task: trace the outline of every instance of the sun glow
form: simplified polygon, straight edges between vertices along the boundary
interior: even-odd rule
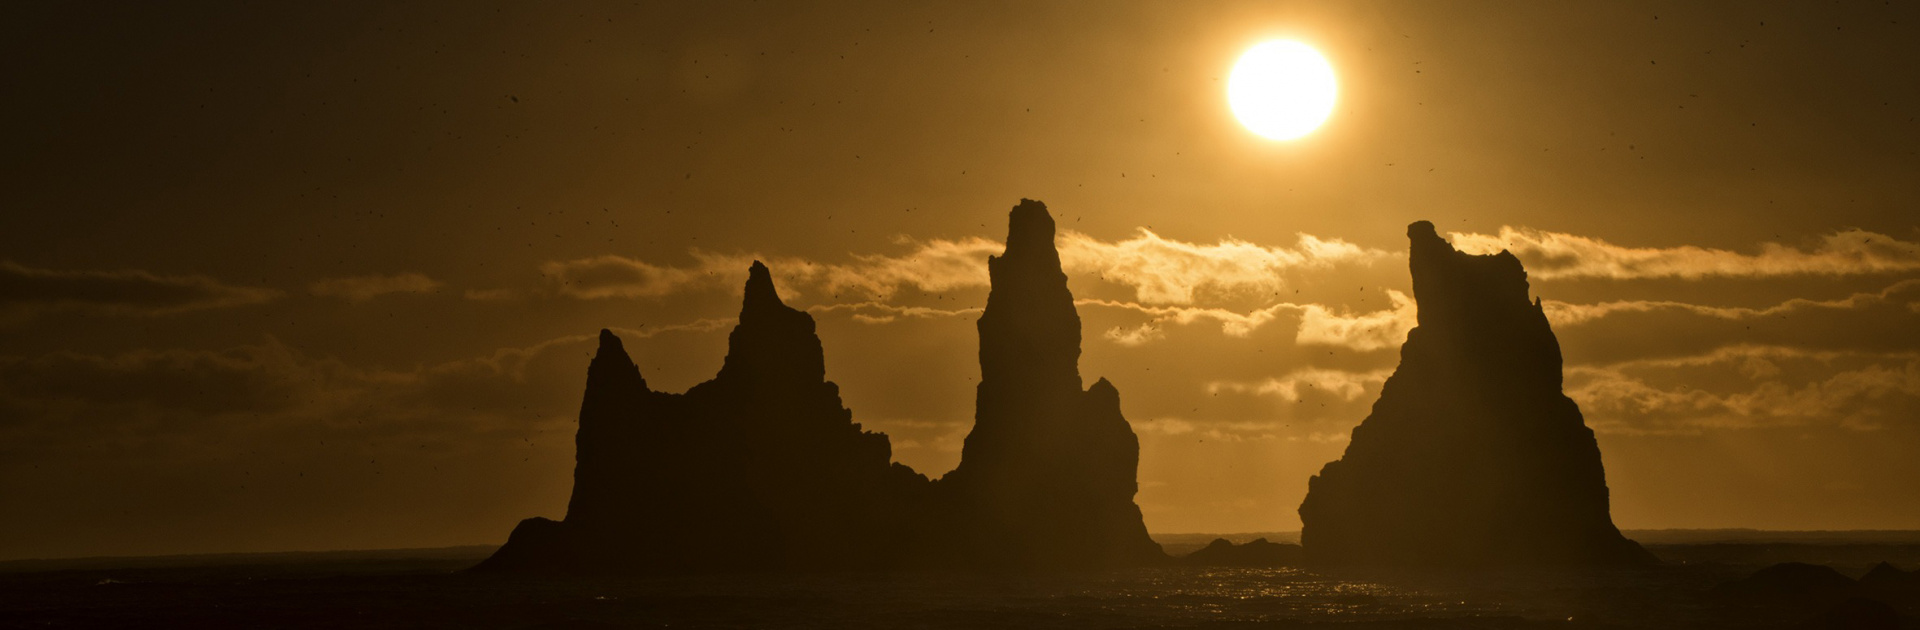
[[[1240,122],[1256,134],[1275,140],[1291,140],[1304,136],[1320,126],[1331,114],[1336,101],[1337,85],[1332,65],[1318,51],[1302,43],[1289,40],[1274,40],[1255,45],[1240,58],[1229,76],[1227,94],[1230,107]]]

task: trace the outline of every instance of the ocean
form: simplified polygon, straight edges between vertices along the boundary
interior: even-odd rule
[[[238,627],[267,628],[467,627],[472,628],[1475,628],[1800,628],[1844,602],[1812,596],[1724,597],[1712,589],[1776,562],[1794,560],[1827,564],[1855,579],[1883,559],[1907,570],[1920,566],[1920,536],[1912,533],[1838,533],[1692,532],[1637,536],[1666,563],[1655,570],[1584,572],[1527,571],[1358,573],[1276,568],[1169,567],[1090,573],[1002,575],[936,572],[706,575],[679,577],[554,577],[479,575],[461,572],[491,551],[485,548],[0,562],[0,628]],[[1171,553],[1185,553],[1208,536],[1162,537]],[[1913,628],[1920,602],[1910,597],[1889,602]]]

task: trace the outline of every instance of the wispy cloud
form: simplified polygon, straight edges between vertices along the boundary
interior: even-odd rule
[[[402,293],[429,293],[441,288],[442,283],[422,274],[412,272],[389,275],[381,274],[325,279],[309,284],[308,291],[317,296],[338,298],[351,302],[365,302],[383,295]]]
[[[1298,344],[1348,348],[1357,351],[1370,351],[1398,347],[1416,323],[1416,305],[1410,297],[1398,291],[1386,290],[1393,307],[1389,309],[1360,312],[1319,304],[1277,303],[1243,312],[1221,308],[1158,306],[1110,300],[1090,299],[1077,300],[1075,304],[1133,311],[1151,316],[1149,321],[1133,326],[1114,327],[1104,333],[1104,337],[1122,345],[1137,346],[1164,338],[1164,327],[1171,325],[1188,325],[1203,321],[1218,323],[1223,334],[1234,337],[1245,337],[1268,324],[1291,317],[1299,319],[1294,341]]]
[[[0,260],[0,309],[18,313],[44,310],[83,309],[122,314],[156,315],[258,304],[278,298],[282,293],[272,289],[230,285],[202,275],[163,275],[141,270],[104,271],[73,271],[35,268]]]
[[[869,301],[865,302],[818,305],[807,307],[806,311],[817,314],[847,312],[853,320],[871,324],[888,323],[900,318],[936,318],[976,316],[985,310],[979,307],[952,309],[912,306],[897,306],[880,302]]]
[[[1099,299],[1079,299],[1074,302],[1079,306],[1092,306],[1132,311],[1147,315],[1152,318],[1145,326],[1152,329],[1157,329],[1169,324],[1187,325],[1205,321],[1217,323],[1225,334],[1236,337],[1245,337],[1261,327],[1283,316],[1304,311],[1308,306],[1289,303],[1279,303],[1243,312],[1222,308],[1150,305],[1131,302]],[[1124,333],[1114,333],[1110,332],[1110,336],[1118,336]],[[1160,338],[1157,332],[1151,338]]]
[[[1081,299],[1076,304],[1128,310],[1151,316],[1147,323],[1110,328],[1103,336],[1121,345],[1141,345],[1164,338],[1164,327],[1205,321],[1219,324],[1224,335],[1243,337],[1268,324],[1291,315],[1299,317],[1295,342],[1304,345],[1319,345],[1367,351],[1400,347],[1417,321],[1417,303],[1407,294],[1389,289],[1385,291],[1393,308],[1358,312],[1320,304],[1279,303],[1243,312],[1219,308],[1156,306],[1109,300]],[[1542,301],[1545,312],[1555,329],[1583,325],[1617,314],[1675,312],[1729,320],[1767,318],[1807,311],[1839,311],[1906,302],[1909,309],[1920,311],[1920,279],[1900,280],[1880,291],[1859,293],[1833,300],[1790,299],[1767,307],[1724,307],[1663,300],[1628,300],[1586,304],[1549,300]]]
[[[1110,328],[1103,333],[1104,338],[1119,345],[1131,347],[1141,346],[1164,338],[1165,334],[1158,321],[1150,321],[1133,326],[1121,326]]]
[[[1682,312],[1723,319],[1734,320],[1768,317],[1810,310],[1843,310],[1856,309],[1904,299],[1908,296],[1920,297],[1920,278],[1898,281],[1880,292],[1858,293],[1836,300],[1815,300],[1795,298],[1765,308],[1708,306],[1674,301],[1618,301],[1590,304],[1544,301],[1544,308],[1551,322],[1556,326],[1581,324],[1617,313],[1636,312]]]
[[[854,254],[850,263],[829,263],[800,258],[693,251],[693,266],[664,266],[621,256],[606,256],[545,263],[541,269],[554,293],[584,299],[660,297],[683,291],[731,288],[744,280],[750,260],[765,260],[784,294],[825,293],[843,297],[885,301],[904,289],[932,293],[988,287],[986,259],[1004,250],[1002,243],[984,238],[918,240],[902,237],[895,242],[909,249],[904,255]],[[1148,304],[1189,304],[1205,294],[1233,295],[1276,292],[1282,281],[1280,273],[1295,269],[1326,269],[1338,264],[1367,264],[1396,254],[1303,234],[1293,247],[1267,247],[1231,238],[1208,244],[1171,240],[1143,229],[1135,237],[1111,242],[1068,230],[1057,238],[1064,271],[1132,288],[1138,301]]]
[[[1567,394],[1579,402],[1596,431],[1632,434],[1682,433],[1777,426],[1832,425],[1863,431],[1879,430],[1889,422],[1903,422],[1920,410],[1920,355],[1909,353],[1867,353],[1811,350],[1773,346],[1736,345],[1695,356],[1627,361],[1603,366],[1569,366]]]
[[[270,337],[259,343],[220,349],[141,349],[112,354],[57,352],[34,356],[0,356],[0,400],[31,411],[34,417],[0,419],[21,422],[68,417],[134,423],[142,419],[169,418],[181,421],[244,417],[247,422],[339,422],[378,413],[381,417],[414,419],[439,417],[450,441],[477,427],[458,423],[457,418],[512,416],[531,406],[563,411],[577,404],[577,385],[598,335],[584,334],[558,337],[527,346],[503,348],[476,356],[400,370],[353,366],[334,358],[309,354]],[[628,341],[671,333],[708,332],[732,326],[733,319],[704,319],[678,324],[613,330]],[[196,430],[187,424],[144,423],[140,430],[159,434]]]
[[[841,264],[822,263],[793,258],[777,258],[776,276],[794,284],[814,285],[831,294],[855,294],[882,300],[889,299],[901,288],[936,293],[959,289],[986,287],[989,283],[986,258],[1004,251],[1003,243],[977,237],[954,240],[937,239],[922,241],[897,236],[895,244],[909,247],[910,251],[904,255],[856,254],[853,262]]]
[[[1246,337],[1275,322],[1294,327],[1295,343],[1368,352],[1398,348],[1416,323],[1417,305],[1407,293],[1387,289],[1388,308],[1361,312],[1336,304],[1280,302],[1227,309],[1226,302],[1262,301],[1305,273],[1324,274],[1341,267],[1369,266],[1400,254],[1301,233],[1291,246],[1268,246],[1230,238],[1211,243],[1179,241],[1142,229],[1129,238],[1108,241],[1068,230],[1057,238],[1065,268],[1080,289],[1099,282],[1132,290],[1132,298],[1082,297],[1077,305],[1132,311],[1146,318],[1104,329],[1102,339],[1123,346],[1144,346],[1164,340],[1175,326],[1214,324],[1227,336]],[[988,288],[987,257],[1002,251],[1001,243],[983,238],[917,240],[899,236],[900,254],[855,254],[848,262],[826,263],[808,259],[694,251],[691,265],[665,266],[615,255],[546,263],[547,293],[586,299],[662,297],[686,291],[737,290],[751,259],[768,260],[783,295],[818,313],[845,312],[856,321],[873,324],[978,313],[978,308],[958,309],[913,304],[925,298],[902,292],[935,294]],[[1567,234],[1508,227],[1495,236],[1454,233],[1455,244],[1470,252],[1513,248],[1535,278],[1698,278],[1890,272],[1920,268],[1914,244],[1855,230],[1828,235],[1811,251],[1767,244],[1756,255],[1698,247],[1634,248]],[[1920,286],[1920,280],[1904,280],[1877,294],[1865,293],[1838,300],[1793,299],[1770,307],[1726,307],[1667,300],[1622,300],[1585,304],[1548,300],[1543,306],[1555,327],[1577,326],[1619,314],[1672,312],[1727,319],[1768,317],[1794,311],[1851,309],[1903,299]],[[489,293],[469,295],[475,299],[499,297]]]
[[[656,265],[623,256],[610,255],[545,263],[540,267],[550,289],[560,295],[583,299],[631,298],[655,298],[693,289],[716,289],[726,285],[735,277],[745,280],[746,264],[733,264],[734,260],[695,252],[700,264],[692,267],[672,267]]]
[[[1351,314],[1316,304],[1306,305],[1295,342],[1305,345],[1320,345],[1344,347],[1359,351],[1375,350],[1399,347],[1406,339],[1409,331],[1417,324],[1417,306],[1412,298],[1398,291],[1385,290],[1392,305],[1391,309]]]
[[[1145,420],[1130,421],[1132,428],[1143,436],[1161,436],[1186,438],[1224,442],[1240,442],[1254,440],[1272,440],[1281,438],[1283,426],[1273,421],[1233,420],[1206,420],[1175,417],[1157,417]]]
[[[1284,375],[1251,382],[1217,381],[1208,383],[1205,387],[1206,393],[1215,394],[1225,392],[1277,397],[1289,401],[1300,401],[1308,392],[1320,392],[1348,401],[1357,400],[1386,380],[1393,371],[1385,369],[1356,372],[1315,368],[1292,371]]]
[[[1228,237],[1210,245],[1169,239],[1142,228],[1135,237],[1108,243],[1078,232],[1064,232],[1058,240],[1063,265],[1069,273],[1093,274],[1107,281],[1131,287],[1140,302],[1150,304],[1193,304],[1198,295],[1209,292],[1227,295],[1274,293],[1282,286],[1282,273],[1294,269],[1326,269],[1338,264],[1368,264],[1396,255],[1388,251],[1364,248],[1345,241],[1300,234],[1294,247],[1270,247]]]
[[[1692,246],[1653,248],[1621,246],[1596,238],[1532,229],[1503,226],[1496,235],[1451,232],[1453,245],[1465,252],[1486,254],[1506,250],[1520,258],[1532,279],[1596,278],[1627,279],[1654,278],[1763,277],[1805,275],[1853,275],[1920,270],[1920,245],[1880,234],[1854,229],[1829,234],[1810,250],[1764,242],[1755,254]]]

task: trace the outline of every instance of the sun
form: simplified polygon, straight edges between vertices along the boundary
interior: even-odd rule
[[[1230,107],[1239,121],[1254,133],[1274,140],[1291,140],[1304,136],[1322,125],[1333,111],[1337,94],[1337,84],[1333,68],[1324,56],[1306,44],[1289,40],[1275,40],[1256,45],[1241,56],[1229,76],[1227,94]]]

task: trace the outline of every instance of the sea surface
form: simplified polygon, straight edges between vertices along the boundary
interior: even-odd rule
[[[1657,570],[1621,572],[1322,573],[1295,568],[1177,567],[1032,576],[944,573],[760,575],[624,578],[565,578],[480,575],[460,572],[491,552],[488,548],[0,562],[0,628],[246,627],[265,628],[469,627],[474,628],[1520,628],[1796,628],[1830,611],[1836,602],[1785,597],[1731,599],[1713,594],[1713,587],[1784,559],[1828,564],[1855,578],[1883,559],[1909,570],[1920,566],[1920,535],[1825,534],[1688,536],[1647,546],[1667,562]],[[1919,627],[1920,601],[1897,601],[1906,627]],[[1171,536],[1162,541],[1175,554],[1192,549],[1196,541]]]

